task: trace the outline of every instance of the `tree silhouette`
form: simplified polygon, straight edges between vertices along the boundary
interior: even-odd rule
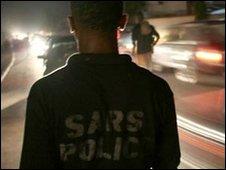
[[[195,20],[200,20],[207,19],[208,17],[207,11],[207,7],[205,3],[205,1],[196,1],[194,4],[194,8]]]
[[[128,14],[129,16],[129,22],[133,22],[133,18],[140,12],[143,13],[142,10],[143,12],[146,8],[146,2],[144,1],[125,1],[124,4],[124,12]]]
[[[141,11],[145,9],[146,3],[145,1],[125,1],[124,4],[124,9],[126,13],[130,14],[130,15]]]

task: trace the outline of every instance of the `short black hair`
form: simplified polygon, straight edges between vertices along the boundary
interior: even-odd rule
[[[72,15],[76,20],[80,24],[85,27],[92,30],[96,30],[103,31],[108,32],[106,31],[111,31],[117,28],[119,19],[120,19],[123,13],[123,2],[121,1],[71,1],[71,9]]]

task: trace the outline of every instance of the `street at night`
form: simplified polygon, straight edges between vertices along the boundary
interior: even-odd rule
[[[89,45],[90,42],[99,42],[100,38],[95,39],[96,33],[101,33],[99,29],[92,30],[97,22],[92,21],[95,17],[91,16],[91,21],[94,25],[88,39],[89,31],[78,36],[73,27],[72,17],[68,17],[71,5],[69,1],[52,2],[48,1],[12,2],[4,1],[1,5],[2,12],[1,21],[1,143],[1,169],[17,169],[21,166],[23,143],[36,141],[25,140],[25,121],[28,111],[27,104],[30,91],[35,82],[47,75],[47,79],[52,76],[48,74],[63,66],[69,62],[68,57],[75,53],[79,54],[103,54],[116,54],[106,47],[109,37],[115,41],[115,46],[110,48],[116,50],[117,54],[129,54],[133,62],[165,80],[168,84],[173,93],[176,114],[176,118],[179,136],[179,143],[174,147],[175,153],[170,152],[179,162],[179,145],[181,154],[178,169],[225,169],[225,163],[225,41],[225,1],[219,1],[140,1],[140,3],[129,1],[124,3],[124,10],[128,15],[123,18],[128,27],[122,28],[118,26],[114,31],[114,36],[109,36],[100,43],[104,47]],[[60,163],[70,157],[76,152],[77,146],[70,150],[69,146],[74,146],[73,133],[84,131],[76,121],[83,121],[79,114],[65,123],[65,134],[60,134],[55,144],[64,139],[64,135],[73,140],[71,144],[60,144]],[[93,115],[86,134],[95,136],[96,130],[102,126],[107,129],[105,133],[109,133],[109,117],[104,124],[98,125],[98,115]],[[84,98],[86,94],[90,97],[77,100],[70,99],[67,105],[74,105],[69,102],[81,101],[88,103],[85,108],[95,100],[90,99],[91,92],[85,90],[85,92],[70,95],[74,97]],[[80,147],[84,147],[84,155],[78,154],[80,158],[86,157],[91,159],[90,154],[99,155],[99,150],[92,152],[96,146],[82,143]],[[113,162],[124,154],[120,149],[125,147],[120,143],[121,138],[116,138]],[[163,108],[166,98],[157,101],[160,95],[167,97],[160,92],[156,98],[151,98],[152,102],[147,102],[151,106],[150,111],[155,110],[155,103]],[[111,128],[120,133],[121,122],[126,115],[116,116],[112,122]],[[129,123],[136,122],[137,129],[130,131],[130,124],[125,124],[129,133],[138,132],[139,125],[140,115],[128,118]],[[63,89],[70,83],[63,84],[62,91],[53,101],[60,105],[59,98],[63,99],[66,94]],[[40,166],[37,164],[32,165],[33,158],[25,155],[25,166]],[[147,87],[139,84],[145,84],[146,79],[137,78],[136,83],[142,87]],[[108,151],[99,158],[109,161],[107,155],[113,156]],[[64,115],[56,120],[62,123],[56,126],[57,130],[61,128]],[[134,88],[132,93],[144,98],[141,109],[145,102],[143,93],[134,92]],[[36,127],[43,127],[41,115],[38,124],[36,120]],[[35,143],[41,148],[42,138],[34,137],[39,142]],[[151,143],[147,136],[154,129],[148,129],[148,133],[144,139]],[[156,112],[161,120],[166,115]],[[32,110],[36,114],[45,107]],[[88,65],[87,69],[93,70],[96,66]],[[114,84],[111,88],[124,89]],[[113,80],[113,76],[108,75],[109,82]],[[130,140],[131,143],[136,144],[138,140]],[[115,102],[120,101],[120,99],[109,99]],[[86,41],[81,43],[81,35]],[[148,90],[136,89],[143,91],[148,94]],[[39,135],[41,131],[35,131],[34,133]],[[163,136],[163,143],[168,144]],[[156,128],[158,132],[165,129]],[[129,100],[122,96],[121,100]],[[168,127],[168,123],[160,125]],[[126,108],[130,105],[125,101]],[[58,110],[65,107],[57,106]],[[85,58],[87,63],[91,58]],[[67,134],[68,130],[75,130]],[[95,51],[90,53],[89,48]],[[98,147],[104,145],[97,143]],[[131,155],[137,153],[130,151]],[[95,10],[91,10],[96,16]],[[67,167],[67,163],[61,167]],[[149,125],[155,124],[156,120]],[[81,77],[85,79],[90,76]],[[176,122],[174,129],[176,133]],[[101,17],[96,17],[99,21]],[[118,41],[118,51],[116,47]],[[151,94],[155,94],[153,89]],[[105,100],[100,100],[105,104]],[[44,150],[49,150],[47,146]],[[121,77],[117,74],[116,78]],[[149,127],[148,123],[144,125]],[[67,152],[66,145],[69,148]],[[98,5],[94,6],[99,9]],[[158,120],[157,124],[162,121]],[[53,110],[48,116],[54,112]],[[109,24],[104,24],[103,27]]]
[[[15,59],[15,63],[14,64],[2,83],[1,95],[2,99],[1,108],[2,108],[1,121],[2,148],[1,152],[2,160],[1,159],[2,168],[18,168],[19,164],[22,145],[24,126],[25,119],[26,101],[31,85],[37,80],[42,77],[43,72],[45,68],[42,61],[35,56],[29,55],[25,52],[23,52],[14,55]],[[182,116],[190,118],[195,117],[205,117],[206,119],[215,120],[212,125],[215,130],[224,134],[224,115],[223,108],[224,88],[215,86],[197,85],[187,84],[176,79],[172,73],[163,73],[158,75],[168,81],[174,93],[175,97],[177,112],[178,116]],[[224,168],[224,145],[218,142],[214,142],[191,132],[187,131],[189,129],[179,128],[180,138],[180,144],[182,151],[182,156],[180,168]],[[185,108],[186,104],[188,107],[190,102],[197,103],[199,106],[198,110],[194,107]],[[208,97],[212,100],[207,104],[205,103],[209,100]],[[203,124],[208,128],[210,123],[208,124]],[[207,110],[210,112],[205,116]],[[186,113],[182,111],[185,109]]]

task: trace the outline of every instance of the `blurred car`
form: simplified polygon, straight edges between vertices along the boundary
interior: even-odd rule
[[[28,38],[25,38],[21,40],[19,39],[12,39],[11,42],[12,46],[12,50],[15,52],[19,52],[20,51],[28,48],[29,46]]]
[[[209,19],[220,19],[225,20],[225,8],[221,9],[220,9],[212,11],[209,15]]]
[[[192,22],[184,23],[172,26],[164,30],[165,34],[163,37],[163,42],[154,48],[154,53],[152,57],[152,67],[154,71],[164,71],[165,68],[170,68],[174,70],[176,78],[180,80],[192,83],[210,83],[223,85],[225,72],[224,70],[225,66],[225,41],[224,43],[225,35],[225,21],[216,20],[208,21]]]
[[[131,37],[132,35],[132,30],[134,26],[135,25],[129,24],[129,26],[128,24],[124,30],[120,32],[120,37],[119,35],[118,42],[119,52],[122,54],[127,54],[132,55],[132,50],[133,46]]]
[[[76,42],[76,40],[74,36],[72,35],[63,35],[65,36],[59,35],[55,35],[53,36],[49,36],[47,41],[48,41],[49,50],[58,44],[64,42]]]
[[[53,71],[66,64],[66,62],[69,56],[76,52],[77,52],[77,44],[75,40],[74,36],[70,35],[71,36],[58,36],[50,37],[49,40],[49,48],[45,54],[37,57],[43,59],[44,59],[44,63],[46,66],[46,70],[44,71],[44,75],[48,74]]]

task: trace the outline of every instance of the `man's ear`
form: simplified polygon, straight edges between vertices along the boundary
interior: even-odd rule
[[[118,27],[120,31],[123,31],[125,28],[128,21],[128,15],[127,14],[123,14],[120,20],[119,21]]]
[[[76,32],[76,28],[74,18],[72,16],[68,16],[67,18],[70,30],[70,33],[75,33]]]

